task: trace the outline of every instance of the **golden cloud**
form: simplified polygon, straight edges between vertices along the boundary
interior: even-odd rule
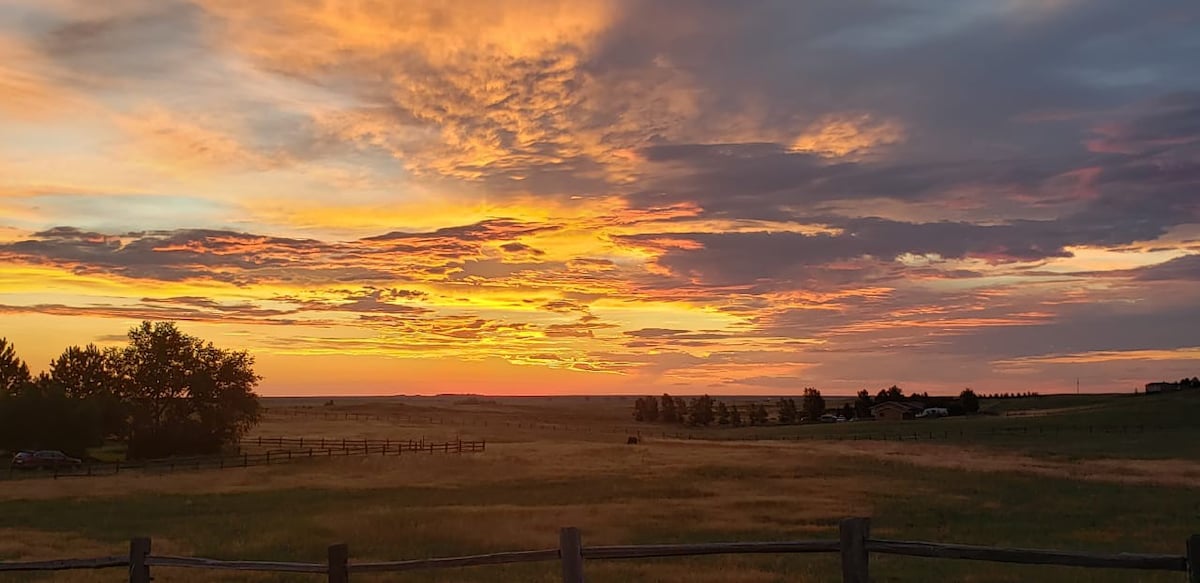
[[[882,147],[902,143],[907,138],[903,126],[897,121],[885,119],[878,119],[870,114],[833,114],[824,116],[814,122],[799,136],[791,143],[791,150],[799,152],[809,152],[828,157],[841,157],[869,153]]]

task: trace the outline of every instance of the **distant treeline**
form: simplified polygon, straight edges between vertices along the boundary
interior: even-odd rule
[[[129,345],[102,349],[94,345],[70,347],[50,363],[48,370],[34,376],[6,339],[0,339],[0,448],[11,450],[30,449],[54,449],[82,456],[86,449],[109,442],[125,443],[130,460],[185,454],[210,454],[220,452],[225,445],[237,442],[259,418],[259,402],[253,390],[260,379],[253,371],[253,358],[245,352],[224,350],[181,332],[170,322],[145,322],[129,331]]]
[[[685,399],[664,393],[661,397],[642,397],[635,400],[633,415],[634,421],[652,423],[679,424],[695,426],[723,425],[732,426],[777,424],[782,425],[817,422],[829,415],[846,420],[854,418],[867,419],[872,418],[871,407],[889,401],[921,402],[925,407],[945,407],[950,415],[971,414],[979,411],[979,397],[969,388],[962,391],[958,397],[937,397],[922,393],[907,395],[897,385],[882,390],[873,396],[866,390],[859,391],[853,402],[834,409],[827,409],[825,400],[818,389],[805,388],[798,404],[794,398],[780,397],[771,403],[774,414],[769,410],[766,402],[748,403],[741,406],[714,399],[707,395]]]

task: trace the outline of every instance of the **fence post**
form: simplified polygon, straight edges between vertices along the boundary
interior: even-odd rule
[[[843,583],[869,583],[868,554],[865,543],[869,535],[870,518],[848,518],[841,520],[839,527]]]
[[[142,537],[131,539],[130,543],[129,564],[129,583],[151,583],[151,579],[149,567],[145,564],[146,558],[151,553],[151,542],[150,538]]]
[[[561,560],[563,583],[584,583],[582,547],[581,534],[578,528],[572,527],[565,527],[560,530],[560,547],[559,551]]]
[[[345,544],[335,544],[328,547],[328,564],[327,562],[328,583],[348,583],[349,579],[348,556],[348,546]]]
[[[1194,534],[1189,537],[1186,547],[1186,551],[1188,574],[1188,583],[1200,583],[1200,534]]]

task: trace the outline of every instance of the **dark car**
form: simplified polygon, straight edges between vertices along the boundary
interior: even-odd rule
[[[43,450],[39,451],[21,451],[12,458],[11,467],[21,469],[38,469],[68,467],[75,467],[82,464],[82,460],[68,456],[60,451]]]

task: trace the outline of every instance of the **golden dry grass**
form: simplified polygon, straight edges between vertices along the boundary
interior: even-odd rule
[[[1164,501],[1189,499],[1200,475],[1196,461],[1046,460],[988,449],[923,442],[720,442],[652,439],[640,446],[625,446],[622,435],[581,435],[568,440],[561,432],[506,428],[508,442],[489,441],[488,452],[477,455],[412,454],[315,460],[272,466],[153,475],[134,473],[87,479],[34,480],[0,483],[0,512],[10,511],[10,527],[0,531],[0,559],[43,559],[124,553],[128,535],[151,534],[157,553],[242,558],[320,561],[327,543],[348,541],[354,560],[384,560],[554,547],[559,526],[576,524],[585,530],[585,544],[623,544],[678,541],[831,538],[838,517],[875,515],[880,536],[966,542],[1153,552],[1176,547],[1183,528]],[[747,583],[774,581],[826,581],[836,570],[836,557],[737,557],[589,563],[591,581],[729,581]],[[925,581],[934,573],[946,580],[997,581],[1165,581],[1152,574],[1043,570],[884,559],[879,581]],[[318,435],[354,438],[407,438],[411,429],[433,438],[429,426],[404,426],[391,422],[269,417],[257,431],[265,435]],[[557,581],[555,564],[413,574],[404,581]],[[310,581],[314,578],[156,568],[156,581]],[[58,575],[48,580],[77,582],[116,581],[120,570]],[[1089,500],[1121,500],[1125,514],[1086,507]],[[1069,522],[1041,525],[1042,517],[1058,512],[1075,517]],[[1157,516],[1133,530],[1128,514]],[[1149,492],[1129,484],[1161,484],[1178,488]],[[355,581],[387,581],[395,578],[355,576]],[[39,508],[18,518],[25,505]]]
[[[930,443],[876,442],[819,442],[812,446],[817,450],[836,454],[862,455],[920,466],[964,470],[977,472],[1020,473],[1061,478],[1129,484],[1180,486],[1192,486],[1200,484],[1200,461],[1181,459],[1149,460],[1137,459],[1110,459],[1054,460],[1000,451],[994,448],[988,448]]]

